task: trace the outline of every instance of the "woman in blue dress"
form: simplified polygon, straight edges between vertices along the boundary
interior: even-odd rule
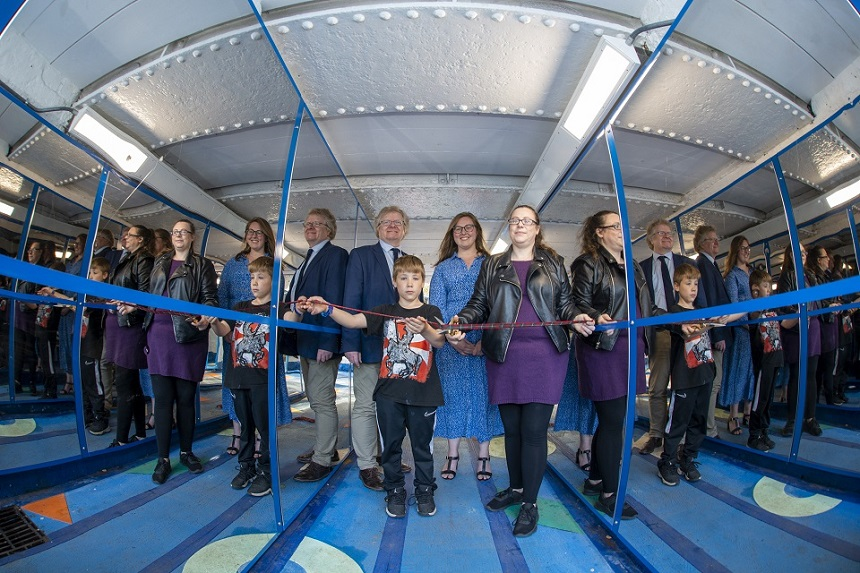
[[[445,466],[441,473],[442,478],[450,480],[456,476],[459,458],[460,438],[474,436],[479,443],[479,465],[476,472],[478,480],[488,480],[492,475],[489,464],[489,441],[492,436],[503,433],[498,407],[489,404],[485,363],[481,348],[481,331],[469,331],[463,340],[446,345],[436,352],[437,366],[442,383],[445,405],[437,410],[435,436],[448,438],[448,453]],[[443,318],[446,323],[464,307],[472,295],[482,262],[488,254],[480,224],[473,214],[464,211],[453,218],[439,249],[439,256],[430,286],[430,304],[437,306],[443,312]]]
[[[576,454],[576,463],[582,470],[589,472],[591,463],[591,444],[598,423],[596,410],[591,399],[581,396],[579,388],[579,375],[575,352],[570,352],[568,366],[560,401],[557,408],[555,421],[553,427],[555,431],[574,431],[580,433],[580,442]]]
[[[265,219],[257,217],[247,222],[241,251],[236,256],[229,259],[223,269],[218,288],[218,301],[221,308],[232,309],[237,303],[254,299],[251,289],[248,265],[261,256],[273,256],[275,243],[274,234],[270,225]],[[285,372],[283,360],[279,355],[277,362],[276,406],[277,414],[277,425],[288,424],[292,419],[289,399],[285,382]],[[241,430],[231,393],[228,388],[222,386],[222,411],[229,416],[233,424],[233,434],[231,443],[227,450],[230,455],[237,455]],[[222,378],[231,366],[231,360],[223,360]],[[224,355],[231,351],[229,344],[225,340]]]
[[[754,389],[754,378],[749,330],[746,326],[732,327],[733,341],[724,358],[723,381],[719,394],[719,403],[730,408],[727,430],[734,435],[742,434],[740,415],[740,403],[744,402],[743,426],[748,424]],[[752,299],[749,284],[750,265],[750,248],[748,240],[742,236],[737,236],[732,241],[727,258],[724,279],[728,295],[733,303]],[[746,320],[747,314],[737,317],[732,314],[732,319]]]

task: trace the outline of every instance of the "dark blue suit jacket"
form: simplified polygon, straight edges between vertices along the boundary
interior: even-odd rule
[[[645,275],[647,285],[651,295],[651,300],[655,301],[653,279],[653,256],[649,257],[641,261],[640,265]],[[688,264],[694,267],[698,267],[695,260],[673,252],[671,254],[675,270],[682,264]],[[701,308],[708,306],[705,298],[704,289],[700,286],[695,302],[696,307]]]
[[[302,274],[300,282],[296,284],[297,273],[293,280],[288,300],[296,300],[301,296],[321,296],[331,304],[342,305],[346,271],[349,255],[345,249],[328,242],[319,251]],[[340,348],[340,335],[302,330],[297,332],[297,353],[308,360],[316,360],[318,349],[326,350],[338,355]],[[308,313],[301,315],[301,323],[333,328],[340,330],[340,326],[332,319]]]
[[[351,251],[348,262],[344,290],[344,306],[361,310],[369,310],[379,305],[396,303],[398,298],[386,257],[381,245],[377,242],[376,244],[358,247]],[[359,329],[342,329],[342,352],[361,351],[361,362],[376,363],[381,361],[383,338],[379,336],[371,336]]]
[[[705,304],[702,305],[703,308],[707,307],[730,304],[731,300],[728,295],[723,277],[721,273],[714,264],[704,255],[700,255],[695,262],[700,271],[702,276],[699,283],[699,292],[705,294]],[[728,346],[732,342],[731,328],[714,328],[709,332],[712,342],[724,340]]]

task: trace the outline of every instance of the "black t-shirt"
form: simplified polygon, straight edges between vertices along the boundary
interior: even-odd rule
[[[430,407],[444,405],[444,400],[440,381],[433,355],[433,349],[429,341],[419,334],[413,334],[407,331],[404,322],[371,314],[365,314],[367,325],[366,334],[371,335],[383,336],[383,353],[378,381],[374,393],[374,398],[381,396],[401,404]],[[372,309],[372,312],[397,317],[423,317],[428,321],[442,323],[442,312],[435,306],[426,304],[414,309],[406,309],[397,304],[385,304]]]
[[[711,342],[709,331],[703,332],[691,338],[687,338],[682,334],[680,326],[674,326],[669,329],[672,335],[671,346],[671,381],[673,390],[678,390],[696,387],[710,383],[715,379],[716,369],[711,349]],[[681,312],[691,310],[674,303],[669,309],[670,313]]]
[[[784,365],[782,342],[781,344],[779,321],[773,320],[750,325],[750,331],[753,367],[756,373],[765,368],[776,368]],[[773,311],[763,311],[760,318],[774,317],[778,315]]]
[[[225,320],[231,329],[230,336],[230,353],[223,360],[230,360],[232,368],[224,370],[226,374],[223,384],[229,389],[243,389],[248,387],[268,384],[268,370],[270,365],[269,348],[270,329],[266,322],[256,323],[249,320]],[[258,315],[268,318],[270,311],[270,304],[256,305],[251,301],[244,301],[233,306],[235,311]],[[277,316],[282,317],[287,310],[287,306],[280,302]],[[279,336],[284,336],[284,329],[280,329]]]

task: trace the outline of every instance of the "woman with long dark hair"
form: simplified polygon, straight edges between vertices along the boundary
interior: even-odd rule
[[[174,406],[176,410],[176,423],[180,445],[180,463],[193,473],[203,472],[203,465],[192,450],[195,427],[195,398],[198,384],[203,378],[208,352],[208,320],[203,316],[190,321],[180,314],[150,312],[146,318],[149,369],[155,396],[155,427],[158,450],[158,460],[152,478],[157,485],[164,483],[172,470],[169,457]],[[189,302],[217,306],[217,276],[212,262],[193,252],[195,226],[190,220],[180,219],[172,228],[172,250],[160,256],[154,263],[149,285],[151,293]]]
[[[839,316],[833,313],[819,314],[821,325],[821,351],[816,373],[816,402],[818,402],[818,395],[823,392],[827,405],[835,405],[834,376],[836,368],[837,350],[839,346]],[[816,282],[820,285],[831,281],[830,265],[831,260],[827,250],[821,246],[811,247],[810,254],[806,261],[806,270],[815,276]],[[830,300],[822,301],[822,305],[839,304],[839,301]]]

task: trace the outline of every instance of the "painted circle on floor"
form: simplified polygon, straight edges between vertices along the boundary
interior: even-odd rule
[[[220,539],[200,549],[187,561],[182,569],[183,573],[233,573],[252,560],[274,535],[267,533],[238,535]],[[361,573],[361,568],[353,559],[337,548],[307,536],[298,546],[284,571],[303,571],[307,573],[320,573],[334,571],[341,573]]]
[[[505,444],[503,436],[498,436],[491,439],[489,446],[489,452],[492,457],[505,458]],[[550,455],[555,452],[556,448],[555,444],[551,441],[547,440],[547,444],[548,450],[547,454]]]
[[[803,497],[790,493],[786,491],[787,484],[778,481],[767,477],[762,477],[754,487],[753,498],[760,507],[774,514],[786,517],[807,517],[824,513],[836,507],[842,500],[820,494],[813,494]],[[807,493],[802,490],[791,488],[800,494]]]
[[[36,428],[36,423],[34,419],[30,418],[26,418],[22,419],[17,419],[9,423],[0,423],[0,437],[17,437],[27,435],[33,433]]]

